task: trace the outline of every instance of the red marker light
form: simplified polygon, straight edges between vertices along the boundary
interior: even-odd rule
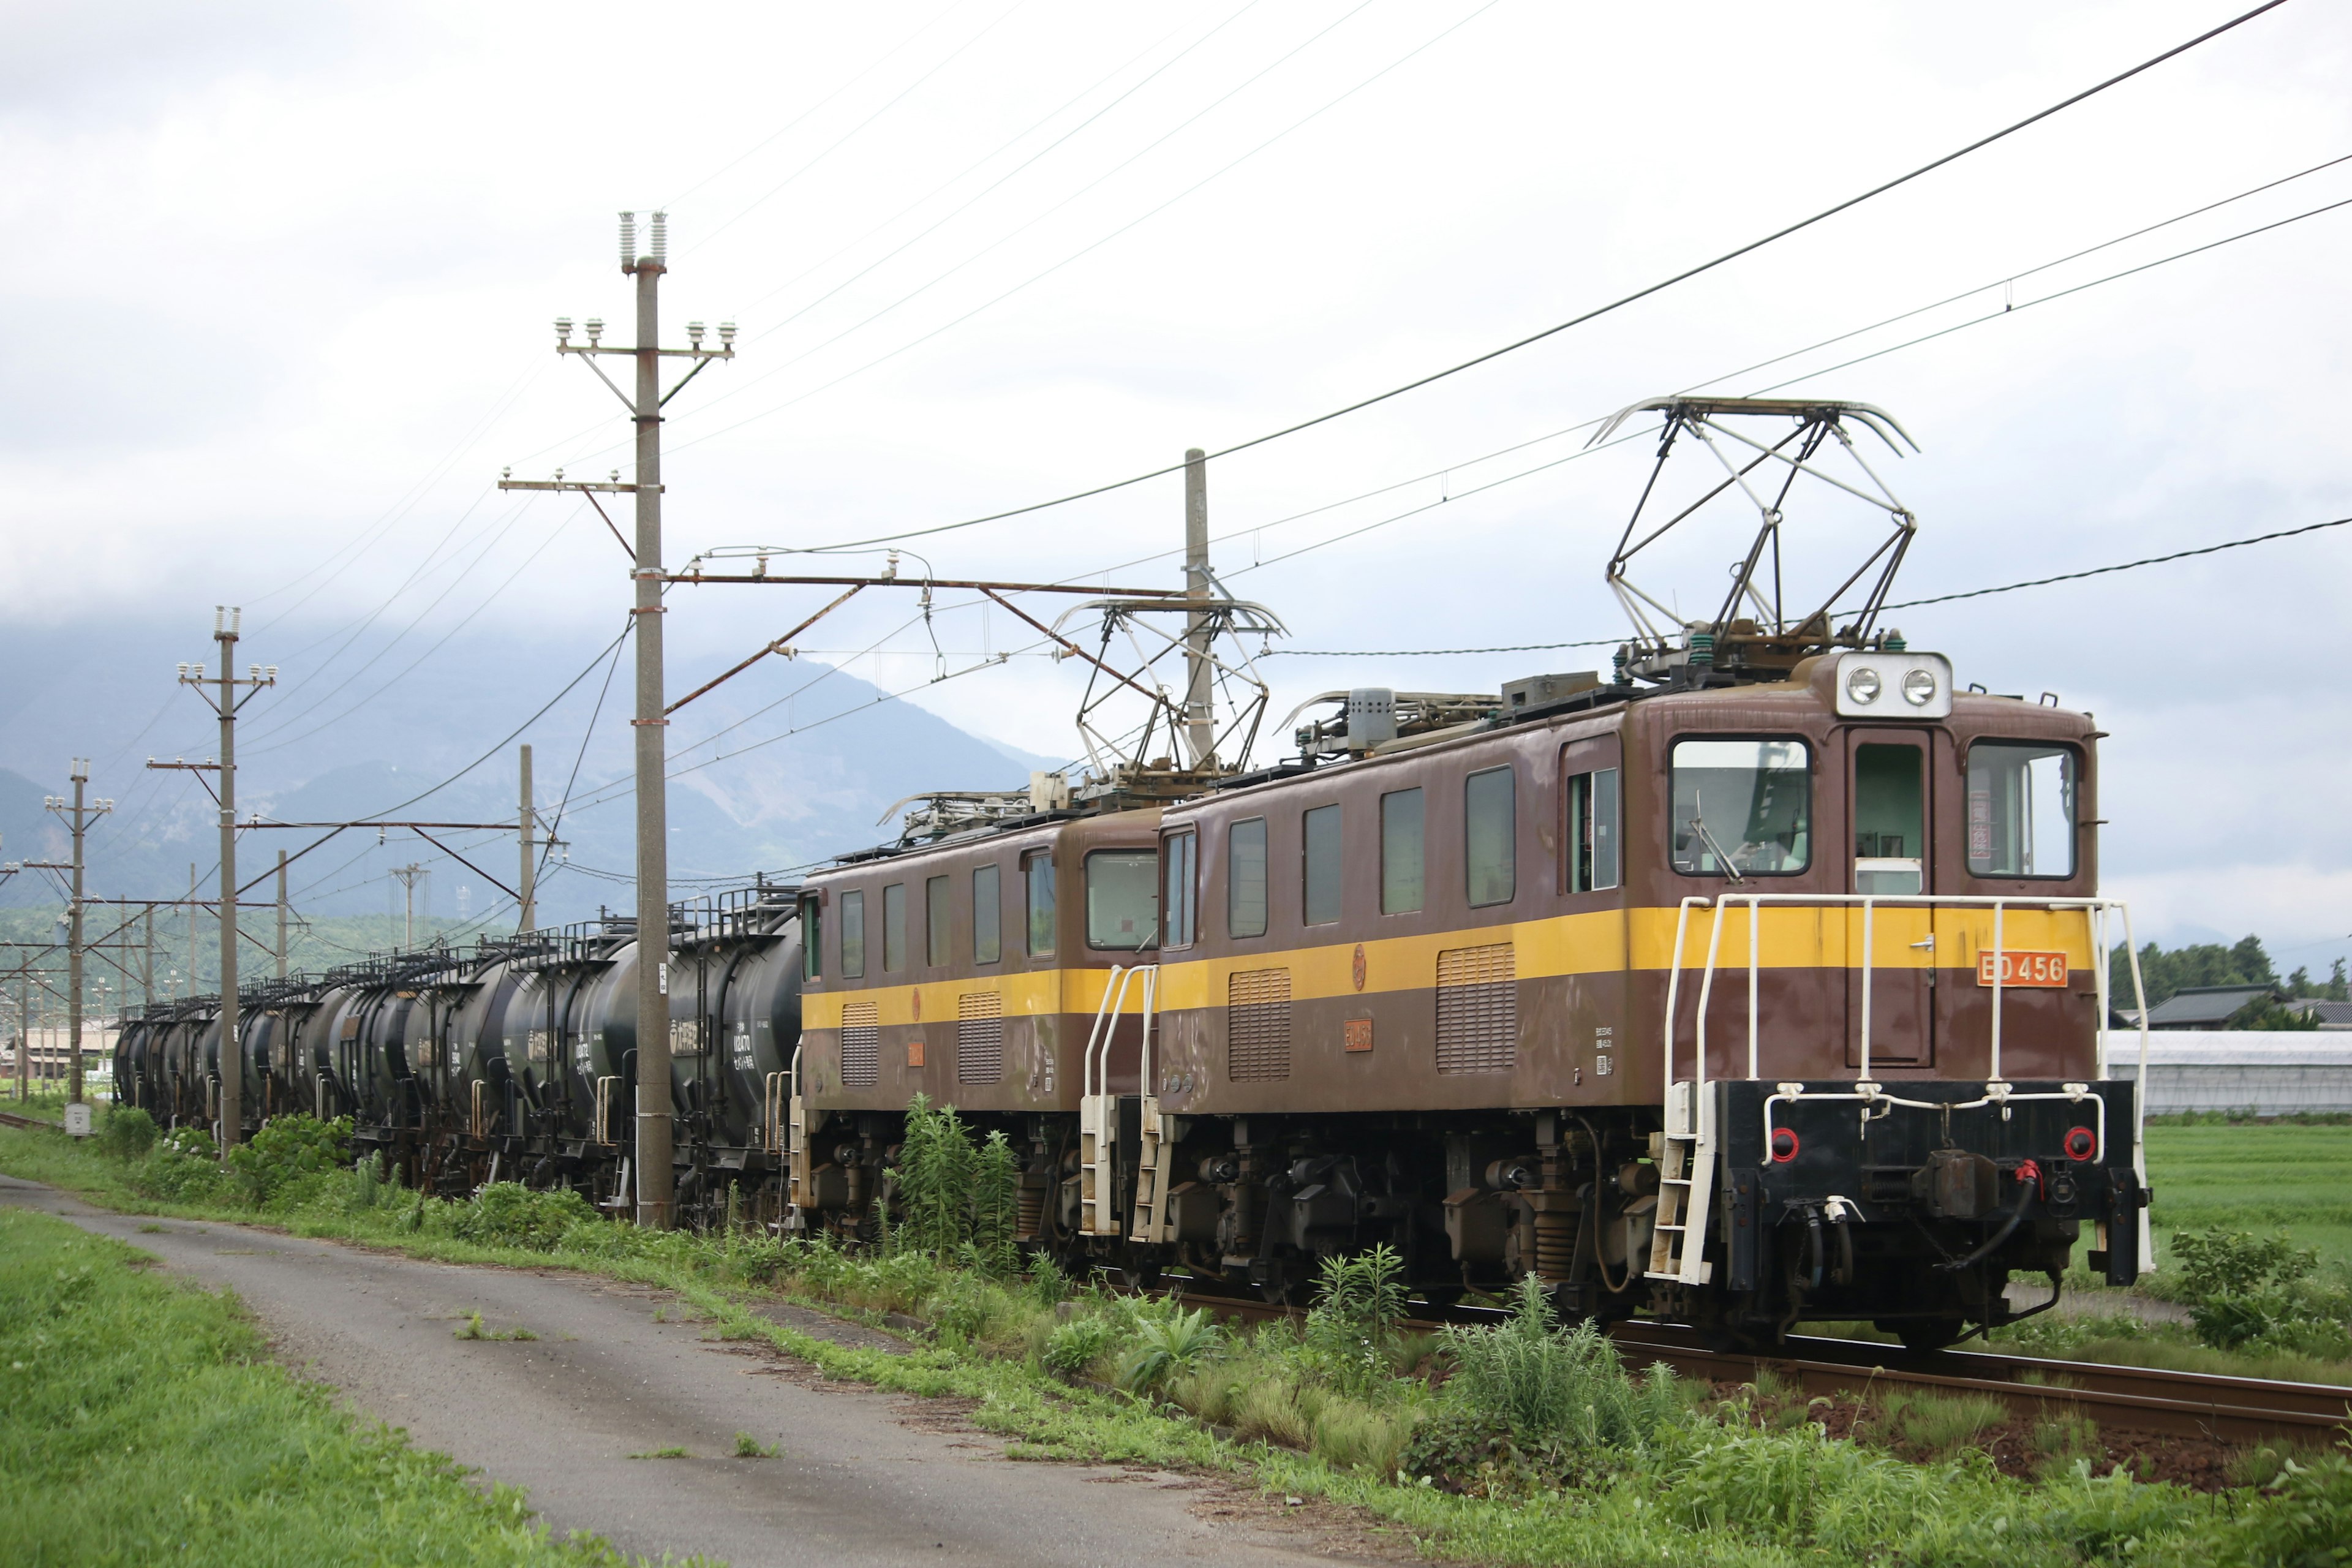
[[[2063,1141],[2063,1148],[2068,1158],[2079,1162],[2089,1161],[2096,1154],[2096,1138],[2090,1129],[2077,1126],[2068,1131]]]
[[[1791,1129],[1785,1128],[1775,1129],[1771,1136],[1771,1158],[1776,1163],[1788,1163],[1796,1157],[1800,1149],[1800,1140]]]

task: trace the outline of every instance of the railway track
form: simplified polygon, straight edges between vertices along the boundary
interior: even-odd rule
[[[54,1125],[49,1123],[11,1113],[0,1112],[0,1125],[28,1129]]]
[[[1766,1368],[1811,1394],[1858,1394],[1874,1382],[1998,1398],[2017,1414],[2084,1415],[2104,1428],[2240,1444],[2282,1440],[2325,1446],[2352,1422],[2352,1388],[1973,1352],[1948,1351],[1915,1354],[1886,1343],[1793,1336],[1775,1353],[1709,1350],[1694,1329],[1679,1324],[1629,1320],[1612,1326],[1610,1336],[1629,1365],[1664,1363],[1680,1374],[1722,1382],[1748,1382]],[[1297,1315],[1297,1310],[1222,1296],[1187,1296],[1223,1316],[1250,1321]],[[1492,1323],[1507,1315],[1495,1309],[1452,1307],[1408,1320],[1408,1326],[1426,1331],[1449,1323]]]

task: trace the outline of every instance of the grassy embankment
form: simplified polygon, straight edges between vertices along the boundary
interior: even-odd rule
[[[335,1412],[322,1390],[301,1384],[267,1359],[265,1344],[232,1300],[142,1273],[142,1254],[45,1215],[0,1207],[0,1490],[9,1500],[0,1525],[0,1557],[22,1565],[172,1562],[239,1568],[339,1563],[433,1563],[586,1567],[625,1561],[595,1541],[553,1542],[513,1489],[476,1489],[448,1460],[412,1448],[402,1436]]]
[[[44,1131],[0,1132],[0,1167],[126,1206],[247,1218],[458,1260],[573,1267],[672,1289],[719,1337],[763,1341],[844,1376],[916,1394],[958,1397],[1016,1454],[1244,1470],[1266,1486],[1362,1505],[1439,1556],[1510,1563],[1770,1565],[1875,1563],[2063,1568],[2094,1563],[2263,1565],[2324,1562],[2352,1535],[2352,1466],[2341,1456],[2249,1456],[2230,1490],[2207,1496],[2114,1467],[2094,1434],[2056,1418],[2036,1423],[1999,1463],[1991,1452],[1998,1410],[1871,1392],[1843,1405],[1833,1437],[1816,1408],[1767,1385],[1727,1398],[1674,1379],[1628,1376],[1604,1342],[1554,1328],[1532,1301],[1509,1327],[1422,1337],[1402,1331],[1394,1278],[1371,1266],[1335,1271],[1308,1321],[1233,1333],[1171,1303],[1119,1297],[1041,1271],[1023,1276],[1006,1242],[1005,1160],[934,1112],[908,1140],[907,1220],[879,1255],[851,1257],[822,1244],[647,1233],[601,1220],[575,1198],[496,1186],[468,1204],[430,1201],[334,1165],[330,1131],[289,1118],[233,1176],[190,1151],[108,1154]],[[906,1311],[932,1324],[932,1335],[902,1352],[845,1347],[779,1325],[761,1310],[782,1295],[856,1316]]]

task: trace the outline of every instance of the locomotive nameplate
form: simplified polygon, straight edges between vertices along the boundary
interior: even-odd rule
[[[2063,952],[2021,951],[2008,950],[1999,953],[2000,965],[2000,984],[2005,988],[2064,988],[2068,983],[2068,957]],[[1990,988],[1995,983],[1993,952],[1986,952],[1979,954],[1977,969],[1979,985]]]
[[[1373,1048],[1373,1020],[1369,1017],[1344,1019],[1343,1029],[1345,1052],[1370,1052]]]

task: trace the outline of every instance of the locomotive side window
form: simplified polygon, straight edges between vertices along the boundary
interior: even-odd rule
[[[1675,742],[1671,751],[1672,805],[1671,864],[1675,870],[1688,875],[1787,875],[1802,871],[1810,862],[1810,752],[1801,739],[1687,739]]]
[[[905,883],[887,885],[882,890],[883,947],[882,967],[887,973],[905,970],[907,959],[907,906]]]
[[[1472,907],[1485,907],[1511,902],[1516,891],[1515,774],[1508,766],[1470,774],[1465,787],[1465,842],[1467,898]]]
[[[1149,850],[1105,850],[1087,855],[1085,864],[1087,941],[1090,948],[1136,951],[1150,945],[1158,925],[1158,855]]]
[[[1228,935],[1237,938],[1264,936],[1267,928],[1267,848],[1265,818],[1258,817],[1234,823],[1228,833]]]
[[[1383,794],[1380,800],[1381,833],[1381,906],[1382,914],[1414,912],[1423,909],[1424,889],[1424,796],[1422,788]]]
[[[1609,768],[1573,775],[1567,781],[1568,836],[1569,861],[1566,891],[1579,893],[1612,889],[1620,885],[1618,769]]]
[[[1979,741],[1969,747],[1968,772],[1968,866],[1975,876],[2063,879],[2074,874],[2079,763],[2072,748],[2055,745]]]
[[[1311,925],[1337,921],[1341,907],[1342,848],[1340,807],[1336,804],[1307,810],[1302,818],[1303,854],[1302,862],[1304,923]]]
[[[802,937],[803,947],[803,978],[813,980],[820,977],[822,952],[822,930],[821,905],[817,896],[812,895],[803,899],[801,908]]]
[[[1023,861],[1026,890],[1027,951],[1033,956],[1050,956],[1055,949],[1055,872],[1050,850],[1037,850],[1026,855]]]
[[[950,877],[941,875],[927,879],[925,885],[926,932],[926,955],[929,965],[940,966],[948,964],[950,936]]]
[[[841,973],[846,978],[862,978],[866,971],[865,900],[862,890],[843,893],[841,900]]]
[[[1002,958],[1001,922],[1001,878],[999,866],[992,864],[975,868],[972,876],[973,909],[973,957],[975,963],[995,963]]]
[[[1171,836],[1164,840],[1164,885],[1161,897],[1164,924],[1162,945],[1171,948],[1190,947],[1195,939],[1197,922],[1196,834],[1188,832]]]

